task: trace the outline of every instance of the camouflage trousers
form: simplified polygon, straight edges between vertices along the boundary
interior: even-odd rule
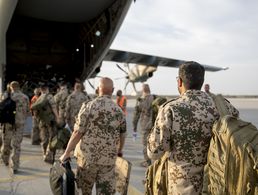
[[[32,144],[35,144],[40,142],[40,136],[39,123],[39,119],[37,117],[33,116],[32,117],[32,127],[31,140]]]
[[[147,154],[147,139],[150,132],[150,130],[143,130],[142,133],[142,137],[143,151],[144,158],[146,162],[150,162],[151,161]]]
[[[82,191],[82,195],[91,195],[92,193],[92,189],[94,185],[95,182],[96,184],[96,194],[99,195],[110,195],[115,194],[115,187],[116,183],[115,176],[115,165],[104,165],[90,164],[83,168],[79,167],[77,169],[77,174],[76,178],[78,189],[79,187]]]
[[[18,124],[14,125],[8,124],[4,124],[3,130],[2,141],[3,141],[1,151],[1,156],[3,161],[6,165],[10,164],[10,167],[15,170],[17,170],[19,167],[20,160],[21,144],[23,137],[24,124]]]
[[[40,121],[39,125],[40,133],[41,144],[43,153],[43,157],[45,161],[54,162],[55,156],[55,154],[56,150],[50,147],[50,144],[53,138],[57,133],[57,128],[55,122],[47,123],[42,122],[44,121]]]

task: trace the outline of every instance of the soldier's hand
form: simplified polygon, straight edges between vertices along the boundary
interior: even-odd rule
[[[61,156],[59,159],[61,163],[63,163],[70,158],[70,155],[65,153],[62,155]]]

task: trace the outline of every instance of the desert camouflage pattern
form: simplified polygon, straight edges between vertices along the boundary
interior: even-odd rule
[[[49,143],[50,143],[57,132],[56,122],[55,120],[48,122],[41,120],[39,121],[40,137],[43,154],[43,159],[50,162],[54,160],[55,152],[55,150],[49,147]],[[56,109],[56,103],[52,94],[48,93],[46,96],[50,106],[51,106],[52,110]],[[52,114],[54,115],[54,113]],[[56,117],[52,117],[54,118]]]
[[[97,194],[115,194],[115,163],[117,156],[117,146],[120,136],[125,136],[126,130],[126,122],[124,114],[120,107],[114,103],[110,96],[103,95],[105,96],[100,96],[89,102],[83,104],[79,112],[74,128],[74,130],[83,134],[81,141],[77,145],[76,154],[78,167],[79,167],[77,179],[81,188],[82,188],[83,194],[91,194],[91,190],[95,181]]]
[[[134,110],[133,119],[133,129],[137,129],[137,125],[139,120],[140,120],[140,128],[142,132],[146,131],[150,131],[150,130],[152,127],[152,103],[154,99],[154,96],[152,95],[146,95],[148,96],[144,96],[137,99],[136,105]]]
[[[115,176],[115,166],[111,165],[105,165],[89,164],[83,168],[79,167],[77,169],[76,179],[77,185],[81,190],[83,195],[91,195],[94,184],[96,181],[96,194],[101,195],[110,195],[115,194],[116,179]]]
[[[78,115],[74,128],[76,130],[83,134],[80,144],[80,149],[82,153],[86,160],[85,164],[80,165],[83,167],[86,164],[113,165],[115,165],[115,161],[117,156],[117,144],[119,141],[120,135],[126,134],[126,121],[123,113],[120,107],[114,103],[110,96],[100,96],[91,101],[87,103],[83,103]]]
[[[20,91],[19,91],[11,93],[11,97],[16,103],[16,108],[15,123],[14,125],[8,124],[3,124],[2,131],[3,131],[2,140],[3,141],[1,151],[1,156],[3,160],[6,165],[10,164],[10,167],[15,170],[19,169],[19,164],[21,148],[21,143],[22,141],[24,128],[26,119],[29,113],[29,98],[24,94]]]
[[[18,92],[14,92],[11,94],[11,98],[16,102],[16,111],[15,120],[15,124],[25,124],[26,119],[30,112],[29,107],[29,100],[28,96],[24,94],[20,91],[16,91]]]
[[[75,119],[77,115],[78,114],[83,102],[86,102],[90,100],[90,98],[86,93],[78,91],[73,91],[67,98],[66,102],[65,113],[66,122],[71,130],[73,130],[75,122]]]
[[[188,90],[177,99],[168,102],[163,105],[159,112],[153,128],[148,140],[148,154],[151,159],[159,159],[165,151],[171,151],[171,155],[169,159],[168,168],[168,194],[189,194],[193,195],[201,193],[203,178],[203,169],[206,162],[209,145],[210,142],[213,123],[219,118],[219,114],[211,97],[204,92],[197,90]],[[228,107],[233,115],[238,116],[238,112],[228,101],[227,103]]]
[[[152,103],[154,99],[154,96],[152,95],[146,95],[148,96],[143,96],[137,99],[136,105],[134,110],[133,119],[133,129],[136,130],[137,128],[138,121],[140,120],[140,131],[142,135],[143,152],[144,158],[146,162],[149,161],[149,158],[147,154],[147,138],[149,134],[153,124],[152,121]]]
[[[65,120],[65,112],[66,100],[69,94],[68,89],[66,88],[61,88],[59,92],[54,96],[54,99],[56,103],[58,115],[60,119],[60,123],[64,124]]]

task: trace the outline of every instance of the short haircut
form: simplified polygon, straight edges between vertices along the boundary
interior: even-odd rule
[[[10,87],[14,89],[19,89],[20,87],[19,82],[15,81],[13,81],[10,83]]]
[[[203,84],[204,80],[205,70],[203,66],[198,63],[193,61],[189,61],[184,63],[179,66],[179,76],[182,80],[184,84],[187,89],[193,89],[200,90]]]
[[[118,90],[116,94],[117,96],[121,96],[122,95],[122,91],[120,90]]]

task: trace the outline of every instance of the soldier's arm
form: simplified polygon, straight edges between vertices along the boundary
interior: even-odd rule
[[[173,121],[173,117],[172,110],[168,107],[164,107],[159,110],[159,112],[157,118],[150,134],[148,137],[147,144],[147,153],[149,157],[150,158],[154,160],[158,159],[163,155],[165,151],[171,151],[170,147],[171,143],[170,134],[172,126]]]

